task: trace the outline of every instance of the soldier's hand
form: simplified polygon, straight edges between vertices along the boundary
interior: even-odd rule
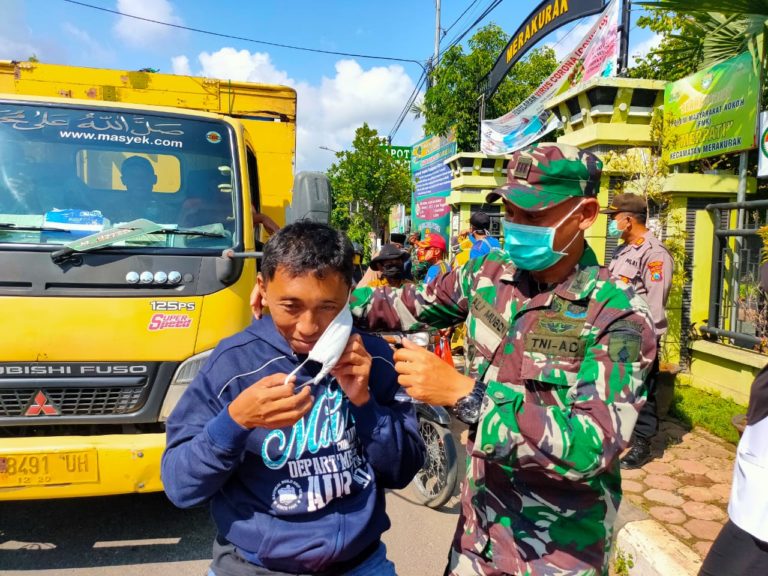
[[[263,378],[241,392],[229,406],[229,414],[235,422],[247,429],[260,428],[274,429],[293,425],[311,409],[313,404],[313,399],[310,393],[310,387],[303,387],[298,393],[294,393],[295,376],[291,377],[286,384],[286,374],[277,373]]]
[[[361,406],[370,400],[369,386],[369,378],[372,362],[372,358],[363,345],[362,339],[359,334],[352,334],[342,355],[331,373],[339,383],[342,389],[351,402],[356,406]]]
[[[402,339],[403,348],[397,350],[394,355],[395,368],[398,374],[398,382],[412,398],[430,404],[446,406],[453,406],[458,399],[470,393],[474,386],[474,380],[461,374],[435,354],[412,342],[406,338]]]

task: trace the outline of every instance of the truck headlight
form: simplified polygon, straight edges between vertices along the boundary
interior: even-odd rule
[[[208,350],[187,359],[178,367],[173,377],[162,406],[160,414],[160,421],[166,421],[168,417],[178,402],[181,396],[203,366],[213,351],[214,350]]]

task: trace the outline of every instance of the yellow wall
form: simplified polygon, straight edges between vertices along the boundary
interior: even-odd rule
[[[692,357],[690,369],[690,375],[679,376],[679,381],[684,381],[696,387],[709,391],[714,391],[743,405],[748,405],[750,387],[754,378],[768,361],[768,357],[764,355],[744,349],[713,342],[698,340],[691,345]]]

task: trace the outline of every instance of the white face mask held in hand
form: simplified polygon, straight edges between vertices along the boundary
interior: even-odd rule
[[[312,384],[316,384],[329,374],[341,357],[345,349],[351,333],[353,320],[347,301],[341,310],[328,326],[309,353],[307,359],[294,369],[286,378],[285,384],[293,376],[310,360],[323,364],[320,372],[311,380],[295,387],[296,389]]]

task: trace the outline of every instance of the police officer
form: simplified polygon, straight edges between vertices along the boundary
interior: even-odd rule
[[[667,322],[665,311],[671,285],[673,263],[670,253],[646,226],[647,207],[644,198],[634,194],[625,193],[616,195],[608,208],[600,212],[610,215],[609,235],[621,238],[623,242],[613,253],[609,266],[610,273],[620,281],[631,286],[648,304],[653,319],[657,343],[667,331]],[[622,468],[630,469],[641,467],[651,459],[650,441],[658,430],[656,391],[655,385],[659,367],[657,354],[652,369],[647,378],[648,400],[639,415],[635,428],[635,437],[628,453],[621,461]]]

